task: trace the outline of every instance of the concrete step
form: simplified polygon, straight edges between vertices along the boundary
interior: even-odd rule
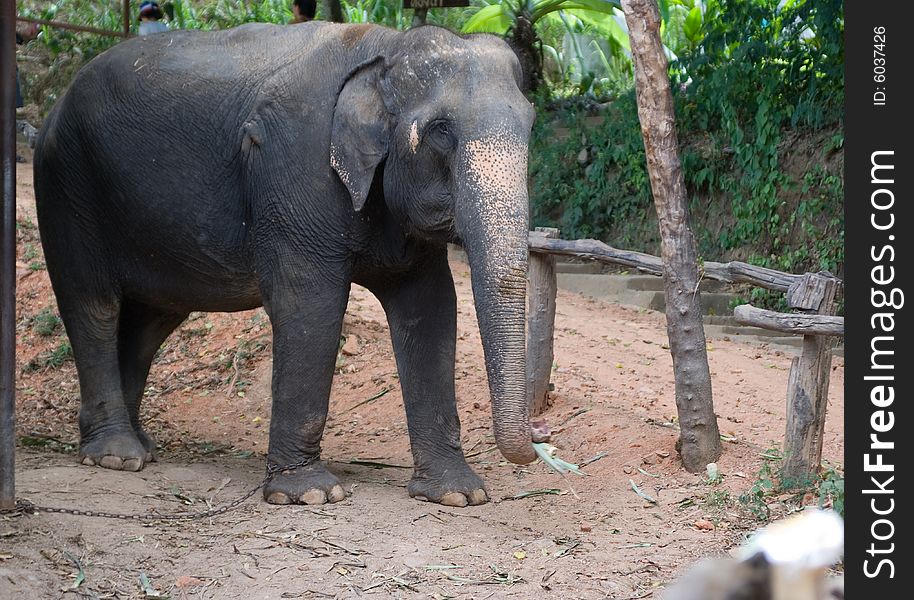
[[[626,291],[647,292],[658,292],[663,293],[665,289],[664,278],[650,275],[627,275],[600,273],[567,272],[559,269],[557,264],[557,278],[559,287],[595,297],[605,297]],[[726,291],[726,286],[721,282],[709,280],[703,280],[700,287],[702,294],[713,293],[721,293],[736,297]]]
[[[662,277],[642,273],[632,274],[603,273],[601,264],[594,262],[578,263],[556,262],[556,273],[560,275],[574,275],[584,279],[589,276],[605,278],[612,289],[626,289],[638,291],[665,291],[665,283]],[[728,284],[714,280],[706,279],[701,282],[700,288],[702,292],[726,292]]]
[[[706,337],[710,341],[718,339],[742,343],[759,344],[777,348],[796,356],[802,352],[803,337],[789,334],[773,335],[775,332],[757,328],[747,327],[744,332],[735,334],[724,332],[713,325],[705,325],[704,329]],[[832,350],[832,356],[844,358],[844,347],[843,343]]]
[[[760,328],[747,326],[739,326],[717,325],[705,323],[704,328],[707,337],[722,338],[726,337],[733,338],[749,336],[756,338],[762,339],[767,342],[776,343],[794,346],[799,346],[802,342],[802,336],[787,334],[780,332],[776,332]]]
[[[557,284],[561,289],[576,292],[597,299],[658,311],[665,311],[665,297],[662,278],[649,276],[599,275],[575,273],[557,273]],[[701,296],[702,313],[710,315],[725,315],[732,314],[732,304],[738,298],[734,293],[702,291]]]
[[[597,274],[557,272],[557,284],[561,289],[580,293],[594,298],[601,299],[611,298],[630,290],[624,276],[617,276]]]
[[[591,274],[599,274],[603,273],[603,264],[595,261],[579,262],[565,262],[557,259],[555,267],[557,273]]]
[[[706,329],[711,327],[722,335],[737,335],[748,334],[761,336],[778,337],[803,337],[793,334],[776,331],[768,330],[756,327],[743,325],[737,322],[732,315],[703,315],[703,322]]]

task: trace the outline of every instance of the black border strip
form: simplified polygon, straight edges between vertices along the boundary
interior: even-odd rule
[[[906,211],[913,175],[911,160],[912,138],[908,137],[914,106],[908,74],[911,51],[910,1],[845,2],[845,214],[846,218],[845,357],[845,464],[846,472],[845,581],[847,597],[898,598],[907,565],[902,559],[909,540],[901,518],[908,503],[901,488],[911,489],[906,461],[911,451],[902,434],[909,431],[910,366],[901,350],[911,341],[904,312],[904,295],[914,262],[907,259],[911,254],[910,211]]]

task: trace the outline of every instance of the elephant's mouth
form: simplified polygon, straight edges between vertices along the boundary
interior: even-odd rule
[[[430,224],[419,224],[407,218],[406,226],[409,236],[427,241],[439,243],[450,243],[463,246],[463,242],[457,230],[453,216],[451,215],[439,221],[434,222]]]

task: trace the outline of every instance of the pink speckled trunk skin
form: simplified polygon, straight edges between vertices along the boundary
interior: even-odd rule
[[[457,227],[465,241],[472,274],[472,281],[479,325],[483,343],[492,403],[494,432],[500,452],[511,462],[525,465],[536,458],[532,445],[526,391],[525,362],[525,314],[528,214],[528,197],[526,184],[527,142],[516,133],[519,129],[505,121],[478,138],[468,141],[460,151],[465,183],[459,201]]]

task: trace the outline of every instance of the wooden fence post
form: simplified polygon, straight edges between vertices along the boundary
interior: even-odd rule
[[[530,252],[528,264],[528,327],[526,372],[527,376],[527,391],[531,417],[542,414],[548,406],[548,395],[551,372],[554,356],[553,342],[557,287],[554,257],[549,254]],[[559,229],[538,227],[529,235],[554,239],[559,237]]]
[[[835,342],[831,336],[804,335],[801,355],[793,360],[789,374],[787,397],[787,421],[785,439],[785,457],[781,472],[782,485],[790,486],[808,483],[817,473],[821,462],[822,448],[831,366],[831,351]],[[817,274],[807,274],[789,288],[787,295],[788,305],[798,310],[825,315],[834,315],[836,311],[835,297],[838,281],[833,277]]]

